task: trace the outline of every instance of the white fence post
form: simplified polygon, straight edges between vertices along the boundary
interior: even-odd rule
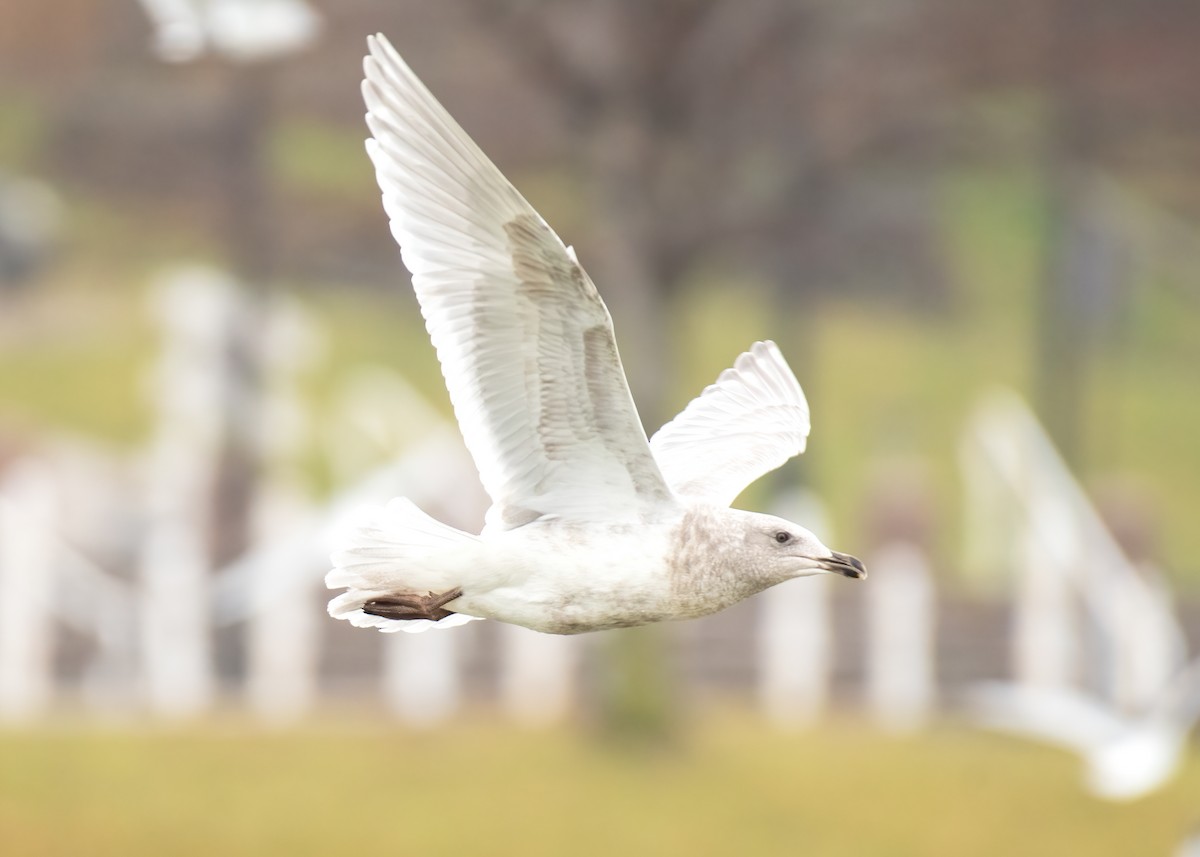
[[[261,554],[268,561],[257,564],[249,577],[253,592],[246,594],[255,604],[246,621],[247,670],[245,691],[251,708],[266,721],[278,724],[293,723],[310,710],[316,695],[319,641],[321,637],[319,619],[324,617],[315,597],[315,582],[300,577],[291,566],[283,567],[269,561],[274,558],[268,549]],[[288,491],[284,484],[274,484],[264,491],[257,508],[259,543],[266,545],[289,537],[297,525],[311,518],[310,506],[298,490]],[[286,552],[282,559],[293,559],[293,553]]]
[[[25,720],[40,714],[50,702],[53,694],[53,622],[50,607],[55,585],[55,535],[56,501],[52,479],[33,461],[19,461],[9,467],[0,484],[0,718],[7,720]]]
[[[570,710],[574,692],[574,673],[579,657],[580,639],[573,637],[541,634],[519,626],[505,624],[500,626],[503,642],[503,655],[500,678],[500,696],[503,709],[519,723],[532,726],[541,726],[563,719]]]
[[[832,664],[832,630],[827,577],[821,575],[790,581],[771,588],[760,596],[761,614],[758,626],[759,696],[761,705],[770,719],[780,727],[799,728],[808,725],[821,715],[827,702]],[[827,519],[820,501],[811,493],[801,491],[782,496],[772,510],[780,516],[801,524],[828,543]]]
[[[384,647],[383,690],[387,706],[407,724],[421,728],[431,727],[453,715],[461,704],[461,682],[458,652],[459,643],[469,631],[465,628],[432,629],[419,633],[396,632],[388,635]]]
[[[257,443],[264,473],[253,511],[254,545],[247,555],[264,559],[251,567],[254,608],[247,620],[247,667],[246,690],[251,707],[268,722],[285,723],[299,719],[311,706],[316,692],[320,612],[314,594],[316,580],[297,573],[295,568],[283,566],[270,550],[272,544],[286,544],[314,513],[302,487],[300,458],[310,437],[310,427],[298,383],[319,356],[323,347],[316,326],[299,306],[289,301],[274,300],[259,338],[264,372]],[[284,552],[282,562],[296,562],[293,552]]]
[[[934,589],[927,559],[917,545],[895,540],[874,552],[867,564],[871,576],[865,592],[866,597],[868,650],[866,664],[867,699],[875,720],[883,727],[895,731],[913,730],[924,724],[934,703],[936,690],[934,634]]]
[[[1080,555],[1075,544],[1073,522],[1067,509],[1053,497],[1034,489],[1030,502],[1029,518],[1042,522],[1038,527],[1026,525],[1021,538],[1024,551],[1018,574],[1015,602],[1012,649],[1014,677],[1016,681],[1034,686],[1053,688],[1072,686],[1079,677],[1080,652],[1069,564]],[[1054,540],[1054,546],[1047,545],[1047,539]]]
[[[144,692],[151,711],[170,716],[191,716],[208,707],[214,690],[211,672],[211,655],[208,633],[205,543],[198,533],[184,521],[176,519],[156,521],[147,535],[141,552],[141,620]]]
[[[226,404],[227,368],[224,348],[239,303],[235,287],[228,278],[214,271],[195,269],[176,272],[157,290],[154,307],[164,331],[165,343],[151,393],[158,411],[158,428],[147,458],[147,529],[140,556],[141,602],[141,638],[144,690],[151,710],[170,716],[194,715],[210,705],[214,692],[209,612],[209,535],[211,491]]]

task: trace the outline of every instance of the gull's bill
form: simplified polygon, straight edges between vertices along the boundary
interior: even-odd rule
[[[864,564],[857,558],[848,554],[832,551],[831,557],[823,561],[822,566],[825,571],[843,576],[852,579],[864,579],[868,576]]]

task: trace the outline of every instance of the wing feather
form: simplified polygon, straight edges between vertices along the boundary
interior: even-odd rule
[[[678,495],[722,505],[729,505],[748,485],[805,449],[810,423],[808,406],[800,385],[774,342],[758,342],[742,355],[676,417],[660,429],[649,443],[668,485]]]
[[[672,496],[652,456],[624,376],[608,312],[591,281],[566,246],[424,87],[385,39],[370,37],[363,90],[371,136],[367,143],[393,233],[400,247],[441,365],[462,434],[494,505],[488,514],[489,526],[512,527],[545,516],[597,519],[634,516],[645,504],[671,502]]]

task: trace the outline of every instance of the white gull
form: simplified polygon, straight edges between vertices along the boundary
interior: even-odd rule
[[[403,497],[363,515],[334,559],[327,586],[348,589],[329,603],[330,615],[384,631],[416,631],[488,617],[549,633],[567,634],[707,615],[785,580],[822,572],[865,578],[861,561],[826,548],[810,531],[779,517],[728,508],[745,486],[804,450],[810,426],[808,407],[799,384],[773,342],[758,342],[648,442],[625,379],[608,311],[571,247],[567,247],[433,97],[381,34],[368,39],[363,90],[372,138],[366,141],[392,227],[438,355],[460,429],[493,504],[479,536],[436,522]]]
[[[1176,674],[1161,691],[1154,703],[1133,715],[1125,714],[1098,697],[1068,688],[1045,688],[999,682],[983,682],[971,688],[968,700],[973,717],[984,726],[1053,744],[1081,755],[1084,762],[1086,789],[1098,798],[1114,801],[1133,801],[1157,790],[1167,783],[1183,763],[1189,734],[1200,717],[1200,656]]]

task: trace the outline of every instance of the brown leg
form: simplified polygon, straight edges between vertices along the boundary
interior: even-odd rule
[[[364,613],[391,619],[409,620],[414,619],[426,619],[434,621],[453,615],[453,611],[443,609],[444,605],[462,596],[462,588],[456,588],[445,593],[420,595],[412,594],[399,594],[366,602],[362,608]]]

